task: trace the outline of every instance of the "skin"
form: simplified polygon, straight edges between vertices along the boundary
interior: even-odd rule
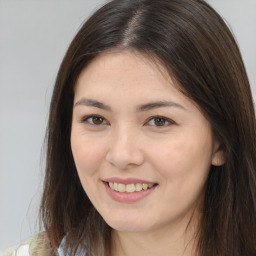
[[[139,53],[126,51],[101,54],[97,57],[81,72],[75,88],[73,115],[71,137],[71,146],[75,162],[82,186],[93,204],[105,220],[113,229],[112,255],[193,255],[194,237],[197,230],[197,222],[200,216],[200,206],[208,173],[211,165],[219,165],[223,163],[223,153],[219,148],[219,143],[215,140],[209,123],[195,104],[178,90],[178,86],[173,82],[163,67],[155,62]],[[103,181],[112,177],[124,179],[133,178],[145,180],[158,184],[148,196],[137,202],[131,203],[117,202],[108,195]],[[151,108],[139,109],[139,106],[153,102],[173,102],[167,106],[155,105]],[[93,100],[104,104],[104,110],[101,104],[89,104],[85,99]],[[101,117],[92,119],[91,115],[96,115]],[[160,119],[154,118],[161,115]]]

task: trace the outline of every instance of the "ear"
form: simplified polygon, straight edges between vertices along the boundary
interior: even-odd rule
[[[225,164],[226,160],[226,153],[222,146],[221,146],[219,142],[215,141],[213,149],[212,161],[212,165],[217,166],[221,166]]]

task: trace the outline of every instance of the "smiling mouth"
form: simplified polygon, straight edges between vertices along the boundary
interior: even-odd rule
[[[152,184],[154,183],[149,184],[145,183],[127,184],[118,183],[114,182],[107,182],[107,183],[111,190],[116,191],[122,193],[130,193],[139,192],[145,190],[151,189],[153,187],[157,185],[158,184]]]

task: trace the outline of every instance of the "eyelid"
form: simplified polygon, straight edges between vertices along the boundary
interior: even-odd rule
[[[91,114],[89,115],[83,116],[81,119],[81,123],[85,123],[92,126],[97,126],[108,125],[109,123],[103,116],[96,114]],[[96,118],[94,117],[103,119],[104,124],[103,122],[103,124],[97,124],[99,125],[91,123],[88,121],[90,118]]]
[[[163,119],[167,122],[169,123],[166,125],[160,126],[154,125],[150,125],[150,126],[162,128],[161,127],[163,128],[171,125],[174,125],[175,123],[173,120],[164,116],[158,115],[154,116],[150,116],[152,117],[148,118],[145,124],[147,124],[154,119],[160,118],[158,119]]]

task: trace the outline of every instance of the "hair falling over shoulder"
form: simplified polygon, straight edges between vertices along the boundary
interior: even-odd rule
[[[103,52],[126,49],[140,52],[160,61],[178,83],[181,91],[196,103],[211,124],[214,134],[225,151],[226,161],[224,165],[218,167],[212,166],[207,182],[198,234],[197,256],[249,256],[256,255],[256,129],[254,105],[246,72],[236,41],[222,18],[204,0],[113,0],[106,4],[92,15],[83,25],[69,46],[58,73],[52,97],[46,140],[47,152],[45,181],[40,213],[42,224],[47,231],[53,247],[57,249],[64,236],[67,250],[71,248],[71,255],[84,250],[91,256],[110,256],[111,229],[94,208],[81,186],[72,155],[70,141],[71,125],[75,83],[82,70],[98,55]]]

